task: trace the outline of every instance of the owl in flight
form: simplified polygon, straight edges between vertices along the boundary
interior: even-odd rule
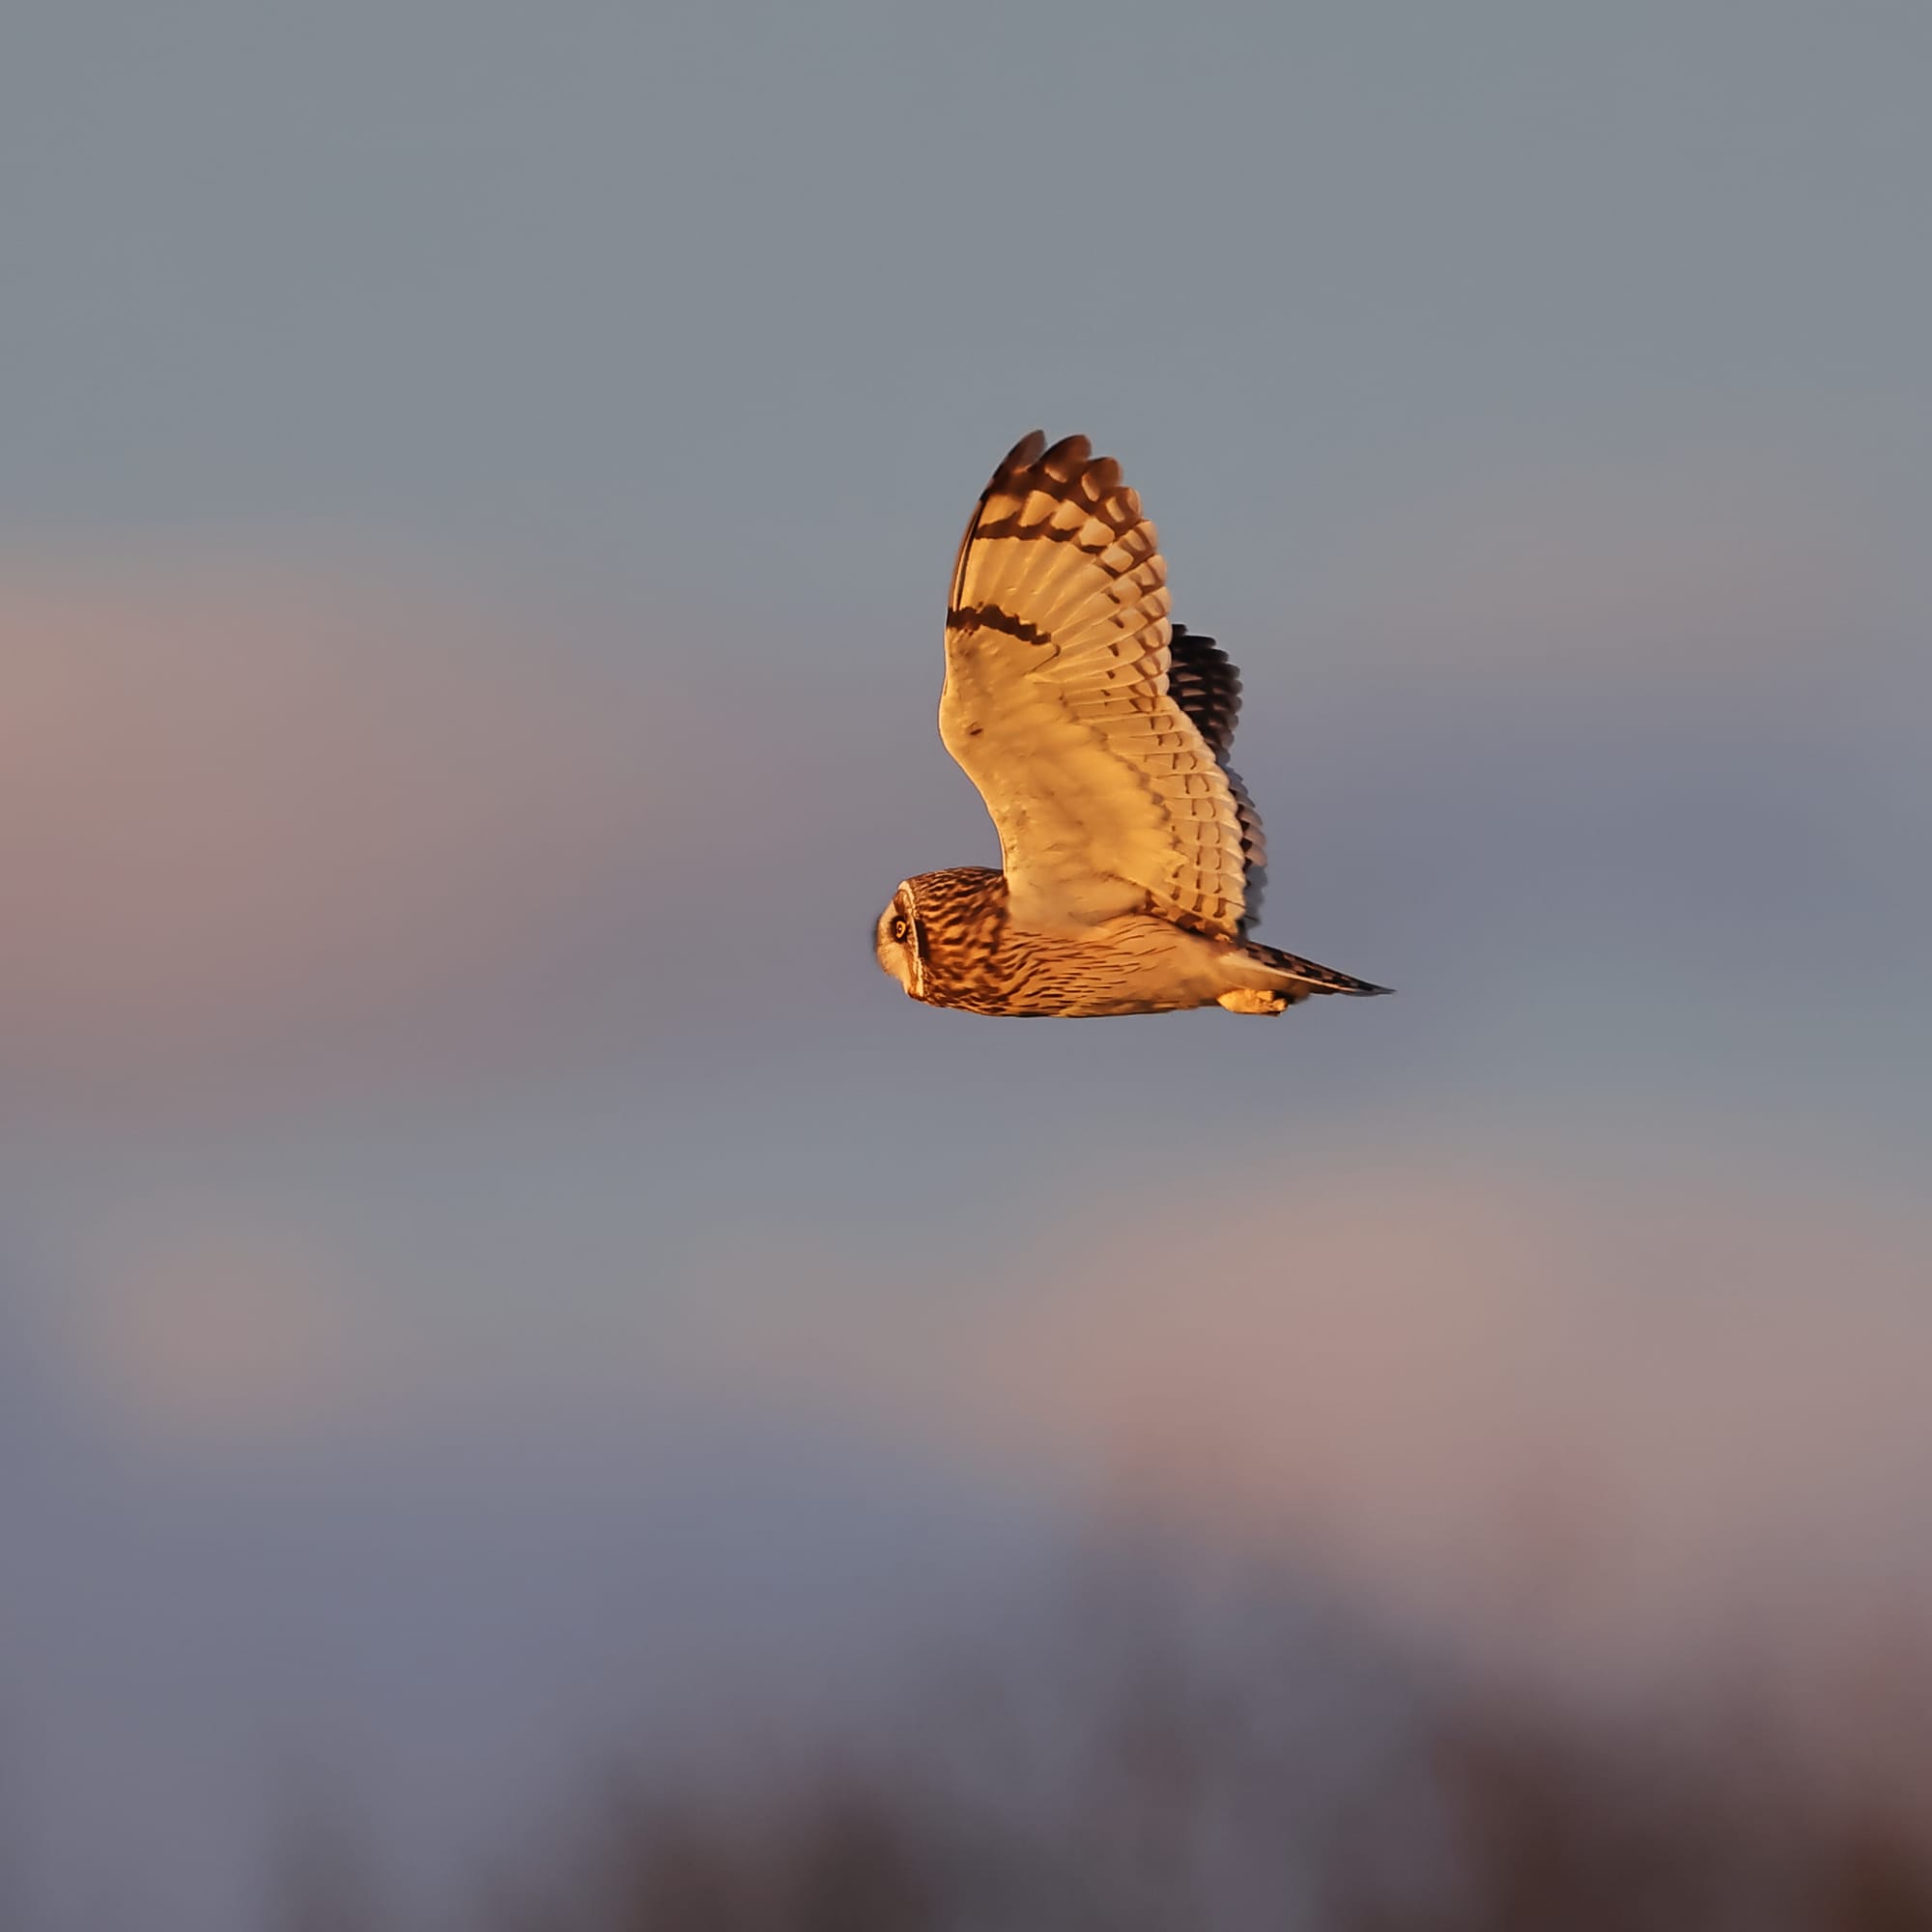
[[[1215,1005],[1239,1013],[1273,1014],[1315,994],[1371,995],[1388,990],[1248,939],[1259,911],[1265,855],[1259,813],[1226,759],[1240,703],[1238,672],[1212,640],[1173,624],[1157,533],[1113,459],[1094,459],[1084,436],[1052,444],[1033,432],[1001,462],[969,523],[955,561],[947,619],[947,668],[939,714],[942,742],[980,790],[1001,838],[1002,870],[966,866],[904,880],[875,926],[879,964],[917,1001],[989,1014],[1084,1016],[1167,1011]]]

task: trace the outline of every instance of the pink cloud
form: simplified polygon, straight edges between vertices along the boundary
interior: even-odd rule
[[[382,1353],[357,1327],[341,1276],[320,1250],[282,1226],[243,1220],[222,1208],[178,1208],[161,1218],[119,1219],[92,1233],[63,1310],[71,1357],[85,1384],[121,1418],[160,1438],[232,1447],[343,1427],[383,1382]]]
[[[9,939],[0,952],[0,1082],[12,1095],[71,1100],[250,1085],[298,1066],[310,1077],[462,1038],[469,1049],[514,1040],[513,1006],[575,964],[615,917],[628,917],[682,862],[655,833],[686,808],[692,722],[663,692],[627,689],[543,636],[454,602],[296,573],[143,569],[119,576],[16,577],[0,600],[0,892]]]
[[[917,1330],[873,1317],[859,1360],[842,1345],[835,1361],[804,1335],[762,1350],[806,1388],[867,1391],[895,1430],[937,1431],[1025,1467],[1073,1479],[1114,1506],[1308,1561],[1405,1610],[1614,1651],[1753,1618],[1817,1634],[1896,1588],[1932,1586],[1923,1500],[1932,1485],[1932,1232],[1918,1218],[1838,1196],[1741,1194],[1713,1179],[1568,1186],[1534,1163],[1446,1161],[1384,1149],[1369,1157],[1257,1168],[1242,1181],[1194,1192],[1183,1214],[1151,1223],[1144,1199],[1098,1203],[1046,1251],[1012,1259],[999,1285],[957,1283],[943,1301],[970,1312],[935,1324],[927,1293]]]

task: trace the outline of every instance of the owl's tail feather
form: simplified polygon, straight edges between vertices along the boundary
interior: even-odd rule
[[[1264,985],[1293,1003],[1317,994],[1339,994],[1357,997],[1383,995],[1393,990],[1360,980],[1288,952],[1251,941],[1243,949],[1247,957],[1268,970]]]

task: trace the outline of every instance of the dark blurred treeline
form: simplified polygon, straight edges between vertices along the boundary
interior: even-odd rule
[[[838,1747],[722,1777],[611,1773],[584,1790],[549,1845],[520,1847],[469,1880],[449,1909],[415,1917],[387,1905],[369,1847],[314,1817],[296,1820],[274,1878],[272,1927],[280,1932],[1932,1932],[1932,1736],[1914,1735],[1914,1713],[1932,1708],[1932,1672],[1898,1670],[1878,1710],[1882,1749],[1822,1752],[1737,1695],[1583,1701],[1492,1671],[1478,1681],[1286,1615],[1280,1627],[1250,1604],[1238,1629],[1100,1610],[1035,1650],[1024,1669],[940,1673],[900,1724]]]

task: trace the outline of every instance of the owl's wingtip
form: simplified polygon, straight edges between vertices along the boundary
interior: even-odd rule
[[[1045,434],[1040,430],[1035,429],[1028,432],[1016,441],[998,467],[1000,472],[1029,468],[1039,460],[1047,448]]]

